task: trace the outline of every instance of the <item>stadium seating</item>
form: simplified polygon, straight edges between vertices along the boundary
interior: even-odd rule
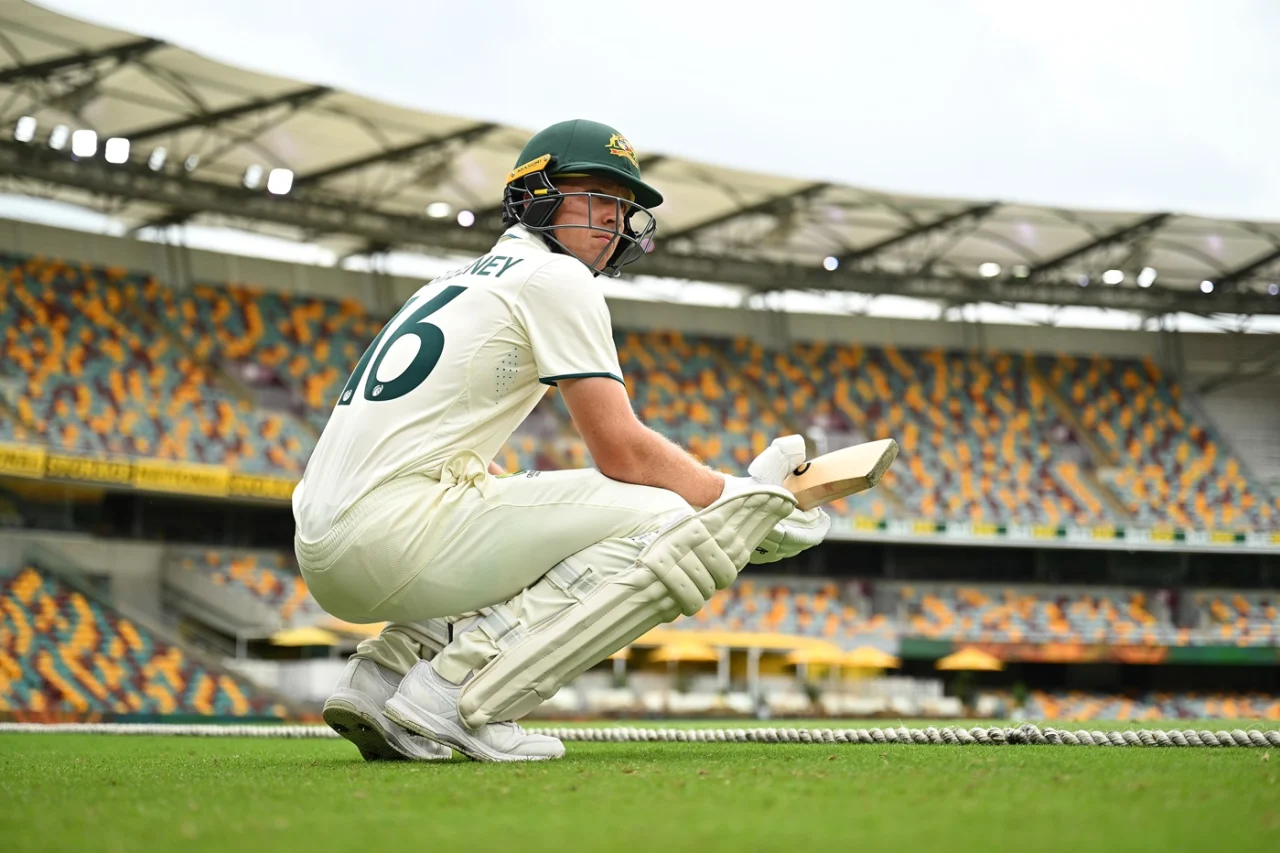
[[[367,346],[381,328],[382,322],[372,317],[354,300],[337,301],[295,296],[242,285],[195,285],[188,293],[176,294],[152,280],[138,287],[135,297],[190,345],[196,358],[206,362],[247,362],[274,372],[304,405],[309,419],[317,430],[323,427],[342,387]]]
[[[820,639],[845,649],[868,645],[897,652],[900,636],[961,642],[1030,643],[1062,642],[1156,645],[1237,642],[1276,644],[1277,599],[1269,592],[1196,592],[1193,604],[1202,609],[1202,624],[1191,629],[1174,627],[1162,595],[1121,588],[1050,588],[936,584],[877,587],[876,594],[886,612],[876,613],[862,587],[822,579],[749,576],[716,595],[702,611],[669,626],[679,631],[778,634]],[[278,715],[284,711],[234,680],[207,667],[101,603],[34,567],[0,578],[0,711],[51,715],[174,714]],[[1149,694],[1141,697],[1033,692],[1023,713],[1030,718],[1051,720],[1201,718],[1280,719],[1280,698],[1258,695]],[[190,549],[173,553],[171,567],[253,600],[281,617],[274,627],[312,623],[324,618],[284,553]],[[998,701],[1008,709],[1013,700],[1001,693]]]
[[[1065,721],[1113,720],[1126,721],[1228,719],[1255,720],[1280,720],[1280,697],[1258,693],[1213,693],[1209,694],[1154,692],[1134,697],[1071,691],[1058,692],[1030,691],[1023,711],[1024,717],[1030,720]],[[1011,707],[1013,700],[1006,694],[1002,694],[1006,707]]]
[[[641,420],[680,443],[706,463],[721,470],[740,473],[780,431],[781,422],[776,413],[759,408],[744,380],[719,356],[720,342],[705,338],[689,338],[678,333],[632,332],[614,334],[621,365],[633,406]]]
[[[1038,587],[925,583],[901,585],[887,582],[875,585],[881,613],[874,613],[871,599],[854,587],[830,581],[751,574],[719,594],[696,616],[680,619],[671,626],[679,630],[778,633],[825,639],[844,647],[868,645],[894,651],[901,636],[961,642],[1020,643],[1069,643],[1156,646],[1221,645],[1280,645],[1280,598],[1269,593],[1227,591],[1194,593],[1185,626],[1176,625],[1164,592],[1109,587]],[[173,552],[166,582],[201,603],[192,614],[235,614],[261,628],[263,636],[283,627],[323,621],[325,614],[309,595],[290,554],[276,552],[194,548]],[[237,596],[251,596],[253,606]]]
[[[1049,436],[1059,421],[1038,389],[1028,381],[1022,359],[1010,354],[963,354],[932,350],[913,351],[852,345],[796,344],[786,351],[770,351],[750,342],[737,341],[733,352],[746,375],[762,386],[779,411],[787,413],[803,427],[842,437],[836,447],[884,436],[896,436],[902,448],[902,464],[896,465],[884,481],[902,502],[901,515],[979,523],[1092,524],[1105,519],[1104,506],[1080,478],[1075,462],[1055,458]]]
[[[903,633],[934,639],[981,642],[1014,643],[1064,642],[1133,645],[1186,645],[1190,640],[1189,633],[1175,627],[1168,607],[1140,590],[1098,589],[928,585],[906,585],[898,590],[897,619]]]
[[[896,648],[896,630],[885,616],[871,614],[868,600],[845,590],[844,595],[836,583],[744,577],[731,587],[716,594],[704,608],[693,616],[679,619],[670,627],[692,631],[724,631],[758,633],[777,633],[825,639],[845,649],[868,645],[887,650]]]
[[[261,413],[220,389],[207,370],[182,351],[172,338],[147,330],[142,320],[130,314],[128,290],[147,283],[122,271],[0,255],[0,301],[12,304],[13,321],[4,327],[4,361],[20,369],[26,379],[15,406],[24,432],[54,449],[89,454],[151,457],[184,462],[217,464],[252,473],[298,474],[314,440],[288,416]]]
[[[340,391],[363,353],[384,323],[368,314],[356,300],[331,300],[279,293],[250,286],[197,284],[188,293],[176,294],[152,280],[131,286],[129,294],[189,345],[199,362],[223,365],[245,364],[278,380],[292,395],[294,401],[316,435],[324,427]],[[494,459],[506,470],[561,467],[529,431],[523,427]],[[564,429],[546,401],[539,408],[556,422],[553,432]]]
[[[206,667],[176,646],[167,644],[130,620],[36,568],[30,567],[0,579],[0,711],[48,715],[103,715],[136,714],[154,715],[283,716],[285,709],[246,687],[245,683]]]
[[[4,417],[3,413],[0,413],[0,442],[30,443],[38,440],[38,434],[10,418]]]
[[[823,452],[878,436],[896,436],[904,452],[880,490],[832,504],[833,514],[1001,525],[1122,525],[1105,490],[1112,489],[1137,524],[1272,530],[1280,519],[1280,507],[1179,404],[1179,390],[1147,362],[865,346],[834,343],[797,343],[777,351],[743,338],[714,338],[671,333],[618,331],[614,336],[631,399],[639,416],[717,469],[738,472],[778,433],[802,428]],[[298,476],[340,388],[382,322],[354,301],[313,298],[240,285],[199,284],[180,294],[152,278],[116,270],[0,254],[0,317],[4,331],[0,383],[19,388],[10,411],[0,405],[0,440],[37,441],[73,452],[128,455],[225,465],[244,472]],[[563,401],[553,392],[496,458],[508,470],[589,465],[589,453],[572,431]],[[256,410],[223,374],[257,376],[285,395],[288,405]],[[1081,428],[1117,461],[1094,480],[1090,452],[1068,439]]]
[[[219,587],[250,595],[278,616],[282,624],[303,624],[325,618],[326,614],[310,595],[291,555],[280,552],[244,550],[194,549],[176,554],[172,562],[174,571],[200,574]]]
[[[1181,391],[1151,361],[1039,357],[1039,371],[1079,414],[1080,422],[1117,458],[1118,469],[1110,479],[1136,522],[1143,525],[1164,524],[1187,528],[1272,529],[1280,515],[1280,506],[1264,490],[1248,482],[1238,460],[1228,455],[1205,427],[1197,423],[1180,405]]]
[[[677,621],[672,627],[688,630],[723,630],[743,632],[774,632],[828,639],[842,646],[869,645],[895,650],[899,637],[982,643],[1068,643],[1166,647],[1211,645],[1280,646],[1280,597],[1268,592],[1219,591],[1192,594],[1194,608],[1185,624],[1176,624],[1165,592],[1109,587],[1058,587],[974,585],[930,583],[908,584],[881,583],[874,586],[879,613],[874,613],[870,599],[834,583],[809,580],[744,576],[732,588],[720,593],[697,615]]]
[[[1244,646],[1280,646],[1280,594],[1271,592],[1235,591],[1195,592],[1191,598],[1198,612],[1197,627],[1204,642],[1234,644]]]

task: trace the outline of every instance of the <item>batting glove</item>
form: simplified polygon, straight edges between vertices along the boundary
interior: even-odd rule
[[[752,565],[768,564],[792,557],[822,542],[830,529],[830,517],[819,507],[804,511],[796,507],[788,517],[777,523],[764,539],[754,550],[749,560]]]
[[[787,476],[805,461],[806,453],[803,435],[790,435],[777,438],[758,456],[749,464],[747,477],[738,477],[726,476],[722,498],[745,491],[758,489],[761,485],[780,487]]]

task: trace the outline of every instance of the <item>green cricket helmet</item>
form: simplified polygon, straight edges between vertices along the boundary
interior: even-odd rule
[[[661,193],[643,181],[635,151],[624,136],[609,126],[593,121],[579,119],[557,123],[536,134],[524,147],[515,166],[507,177],[503,203],[503,218],[506,225],[520,224],[544,237],[555,250],[571,254],[553,233],[562,229],[584,229],[602,231],[618,236],[618,241],[607,245],[593,263],[587,263],[594,273],[604,260],[602,272],[612,277],[619,276],[622,268],[652,250],[656,224],[650,209],[664,202]],[[555,178],[595,176],[612,180],[626,188],[631,198],[588,192],[562,193],[555,185]],[[588,203],[588,223],[551,225],[555,214],[565,198],[570,195],[587,197]],[[613,229],[593,225],[592,208],[596,204],[614,205],[616,213]],[[606,262],[604,252],[612,252]]]

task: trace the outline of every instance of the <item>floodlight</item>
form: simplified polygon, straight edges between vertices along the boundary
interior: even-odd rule
[[[97,151],[97,135],[95,131],[87,129],[78,129],[71,134],[71,149],[74,156],[82,158],[92,157]]]
[[[291,170],[283,168],[276,168],[271,170],[268,176],[267,188],[270,193],[278,195],[283,195],[288,193],[292,186],[294,174]]]
[[[130,143],[128,139],[120,137],[111,137],[106,142],[104,148],[104,155],[107,162],[114,164],[123,164],[129,160]]]

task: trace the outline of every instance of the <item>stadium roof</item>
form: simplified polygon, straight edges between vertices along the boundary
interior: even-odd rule
[[[0,0],[0,191],[42,196],[106,211],[133,229],[185,222],[228,226],[326,246],[345,256],[402,247],[481,252],[492,244],[502,183],[530,130],[398,107],[338,90],[231,67],[161,41],[75,20],[20,0]],[[1158,315],[1178,311],[1200,314],[1280,314],[1280,224],[1217,220],[1166,212],[1129,213],[1073,210],[1000,202],[900,195],[871,189],[728,169],[640,149],[643,172],[669,199],[659,211],[659,250],[632,268],[639,274],[744,285],[753,290],[841,290],[936,299],[950,305],[980,302],[1102,306]],[[95,131],[94,152],[75,157],[68,133],[80,129]],[[272,169],[289,170],[293,182],[284,194],[267,191]],[[475,220],[463,228],[456,217],[466,210]],[[1153,285],[1141,273],[1145,267],[1157,272]]]

